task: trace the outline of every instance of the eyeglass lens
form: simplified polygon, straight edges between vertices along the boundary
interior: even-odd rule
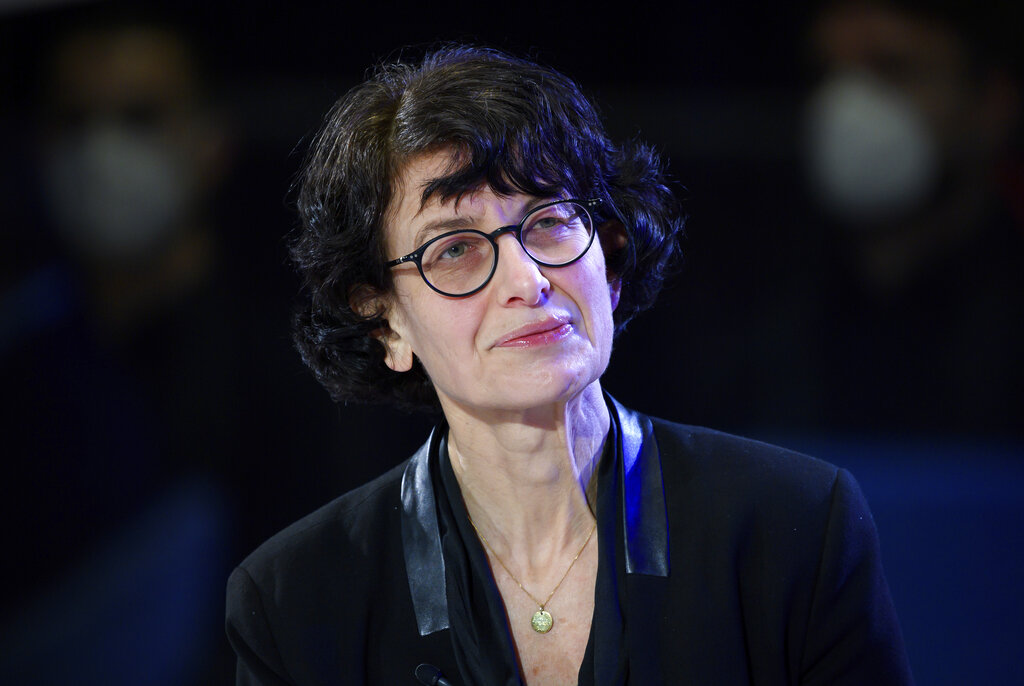
[[[428,246],[421,258],[422,273],[427,282],[439,291],[454,296],[467,294],[483,286],[489,279],[496,265],[497,254],[492,239],[480,232],[467,230],[453,233],[436,240]],[[562,202],[536,209],[527,214],[522,223],[521,243],[526,252],[537,262],[547,266],[561,266],[578,259],[587,249],[591,243],[592,224],[589,214],[582,205],[572,202]]]

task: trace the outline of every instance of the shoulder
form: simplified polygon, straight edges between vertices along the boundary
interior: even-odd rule
[[[717,499],[735,502],[746,500],[763,504],[767,500],[794,503],[819,503],[830,498],[837,481],[849,477],[832,464],[782,447],[706,428],[679,424],[650,417],[657,442],[667,484],[715,490]]]
[[[352,599],[373,593],[384,580],[372,570],[404,570],[404,565],[394,563],[401,558],[400,488],[405,461],[379,477],[356,489],[345,494],[292,524],[270,538],[244,559],[233,572],[228,584],[228,606],[241,605],[247,608],[257,601],[268,615],[282,614],[276,620],[287,621],[289,616],[307,614],[311,616],[351,603]]]
[[[674,617],[694,606],[704,624],[732,616],[742,631],[736,642],[756,671],[806,675],[808,684],[856,683],[899,684],[911,683],[897,623],[883,575],[874,521],[856,481],[846,470],[791,450],[713,430],[650,418],[661,461],[669,526],[673,592],[669,598],[680,607]],[[727,636],[731,628],[723,626],[719,634]],[[701,589],[697,599],[692,589]]]
[[[324,565],[333,561],[351,560],[375,554],[376,542],[389,540],[389,529],[399,526],[400,491],[403,472],[408,461],[404,461],[381,476],[343,495],[290,525],[267,540],[248,556],[239,566],[256,579],[271,573],[277,576],[292,568],[299,570]]]
[[[338,664],[358,665],[368,638],[367,617],[371,605],[379,607],[382,614],[412,626],[408,596],[394,591],[408,585],[402,554],[400,490],[406,461],[379,477],[342,496],[277,533],[251,553],[232,573],[227,583],[226,626],[228,636],[239,657],[239,672],[258,676],[259,683],[303,682],[298,675],[305,674],[309,683],[320,683],[310,675],[333,674]]]
[[[357,616],[370,597],[394,595],[382,593],[382,584],[392,589],[404,583],[404,564],[395,564],[401,560],[400,494],[404,462],[378,478],[334,500],[271,537],[241,562],[229,578],[227,588],[227,620],[229,636],[236,650],[252,652],[251,664],[274,664],[267,656],[279,653],[284,661],[303,654],[301,644],[312,626],[321,631],[348,631],[344,639],[356,649],[362,636],[350,633],[355,621],[338,621]]]
[[[828,532],[850,531],[846,545],[874,544],[875,535],[871,513],[856,481],[848,472],[824,461],[777,446],[700,427],[682,425],[651,418],[661,458],[667,509],[671,526],[684,536],[694,536],[710,545],[719,545],[742,557],[746,553],[761,561],[772,560],[779,566],[779,573],[795,575],[793,566],[802,565],[809,575],[817,564]]]

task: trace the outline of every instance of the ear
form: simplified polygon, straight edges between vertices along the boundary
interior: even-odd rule
[[[609,282],[609,287],[611,302],[611,308],[613,312],[616,309],[620,299],[622,282],[620,278],[615,278]]]
[[[411,370],[413,365],[413,356],[412,349],[408,342],[388,326],[386,332],[380,328],[372,334],[385,345],[387,351],[385,361],[388,367],[396,372],[406,372]]]
[[[413,353],[407,339],[401,333],[404,329],[400,312],[388,295],[379,293],[370,287],[364,285],[351,288],[349,295],[349,302],[351,309],[364,318],[379,318],[384,320],[383,325],[369,334],[383,344],[386,350],[385,364],[395,372],[409,371],[413,364]]]
[[[605,258],[606,265],[615,263],[617,254],[626,247],[629,239],[624,225],[618,219],[609,219],[597,227],[598,238]],[[621,279],[617,273],[613,272],[610,268],[606,268],[606,274],[611,293],[613,309],[618,305],[621,292]]]

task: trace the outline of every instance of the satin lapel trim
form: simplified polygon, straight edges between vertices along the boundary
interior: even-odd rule
[[[429,466],[430,453],[436,452],[435,442],[439,440],[439,431],[433,430],[427,442],[410,459],[404,471],[401,486],[401,497],[403,512],[401,527],[406,568],[413,605],[420,635],[424,636],[450,627],[446,590],[445,569],[437,517],[435,496]]]
[[[623,523],[625,533],[626,573],[668,577],[670,570],[667,513],[660,455],[650,419],[627,409],[608,394],[617,416],[622,453]]]

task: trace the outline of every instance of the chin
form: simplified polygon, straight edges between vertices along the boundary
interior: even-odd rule
[[[443,406],[449,404],[469,410],[521,412],[568,403],[601,377],[608,362],[591,350],[561,356],[555,359],[533,360],[531,364],[522,361],[493,368],[486,374],[465,373],[454,379],[455,383],[443,388],[438,386],[435,378],[435,386]]]
[[[574,370],[566,368],[557,373],[547,373],[540,375],[523,374],[498,387],[503,389],[501,395],[505,401],[507,409],[526,410],[563,404],[569,402],[599,378],[599,374],[591,373],[595,370]]]

